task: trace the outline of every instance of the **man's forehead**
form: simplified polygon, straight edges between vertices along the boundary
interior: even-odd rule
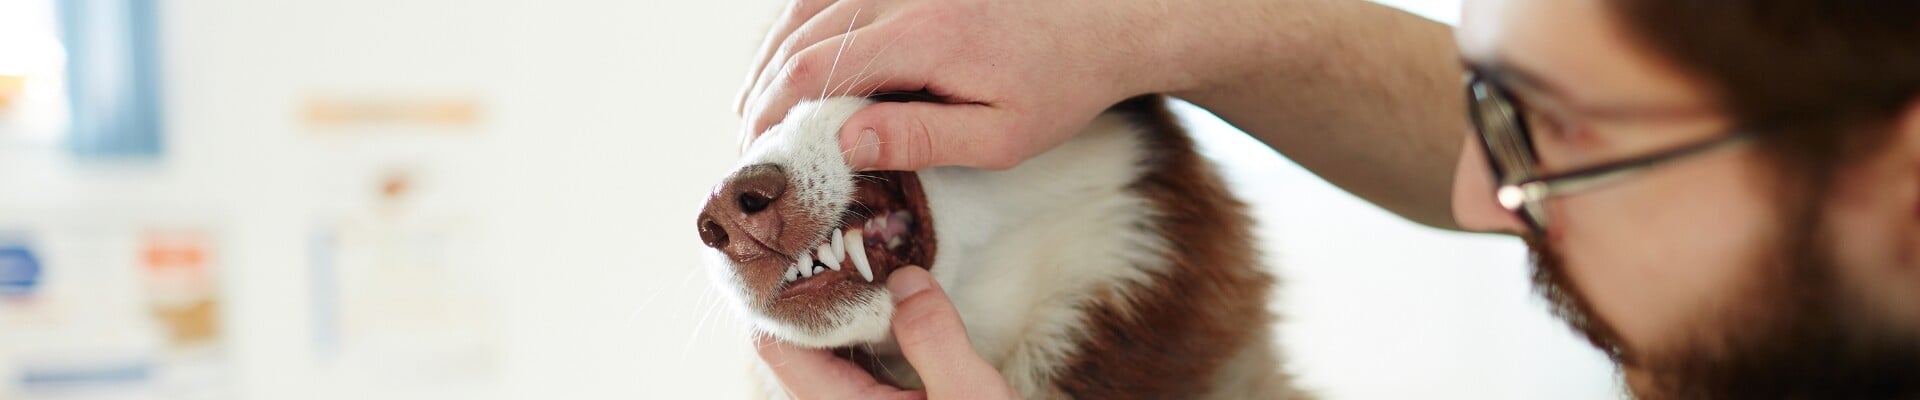
[[[1463,4],[1461,24],[1456,31],[1456,38],[1464,55],[1471,59],[1490,59],[1497,57],[1502,48],[1521,46],[1540,42],[1567,43],[1591,38],[1594,32],[1604,30],[1607,19],[1604,8],[1604,0],[1466,0]]]
[[[1463,8],[1459,25],[1455,30],[1456,40],[1463,55],[1470,59],[1489,59],[1495,57],[1499,39],[1506,28],[1504,21],[1509,5],[1514,0],[1465,0],[1463,4]]]
[[[1699,107],[1707,103],[1700,88],[1665,61],[1630,38],[1626,30],[1614,21],[1606,0],[1468,0],[1464,5],[1462,22],[1456,34],[1462,54],[1471,63],[1509,68],[1532,78],[1539,85],[1563,88],[1570,101],[1594,104],[1627,104],[1664,107]]]

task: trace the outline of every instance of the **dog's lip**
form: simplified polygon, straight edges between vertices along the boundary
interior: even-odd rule
[[[917,174],[913,172],[888,171],[863,173],[856,180],[856,198],[859,204],[850,209],[858,217],[840,222],[838,227],[826,229],[822,236],[841,234],[852,228],[870,228],[861,223],[891,216],[896,212],[908,213],[913,222],[901,235],[902,243],[896,248],[889,248],[884,240],[866,240],[862,250],[869,260],[874,279],[869,283],[860,275],[850,261],[842,260],[844,267],[837,270],[829,268],[811,277],[789,282],[783,280],[774,291],[771,301],[777,302],[804,296],[822,289],[844,284],[867,286],[883,286],[893,270],[908,264],[930,269],[936,245],[931,214]],[[813,251],[812,246],[784,255],[780,268],[791,266],[811,257],[802,252]],[[822,241],[815,241],[813,246],[820,246]]]
[[[785,300],[806,295],[837,284],[862,284],[856,278],[856,274],[846,269],[838,270],[829,269],[812,277],[785,284],[778,292],[775,301]],[[879,277],[876,270],[876,281],[883,282]]]

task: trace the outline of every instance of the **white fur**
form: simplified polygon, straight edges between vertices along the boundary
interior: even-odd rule
[[[818,226],[830,226],[851,203],[854,189],[853,172],[842,160],[836,132],[852,114],[870,102],[859,98],[839,98],[831,100],[798,104],[789,114],[787,119],[753,144],[739,162],[740,167],[770,163],[780,165],[786,172],[790,180],[786,196],[799,205]],[[823,347],[843,346],[851,343],[872,343],[885,340],[894,305],[883,288],[864,292],[859,298],[831,310],[824,310],[833,322],[824,330],[809,329],[769,318],[760,310],[746,310],[755,327],[786,341],[806,346]],[[731,266],[709,263],[718,274],[735,276],[724,287],[728,294],[744,298],[745,292]],[[818,232],[813,242],[825,241],[829,232]],[[745,302],[737,299],[733,303],[742,307]]]
[[[1084,315],[1077,309],[1103,288],[1148,281],[1148,271],[1165,272],[1164,240],[1149,230],[1152,206],[1127,188],[1142,172],[1139,132],[1116,116],[1102,116],[1066,144],[1002,173],[962,168],[933,169],[922,173],[941,248],[932,272],[953,297],[977,349],[1003,372],[1023,394],[1049,390],[1050,373],[1076,350]]]
[[[1076,308],[1104,289],[1147,283],[1153,273],[1171,273],[1165,259],[1165,240],[1150,230],[1153,206],[1127,188],[1142,172],[1140,131],[1119,117],[1105,114],[1068,142],[1009,171],[989,171],[965,168],[936,168],[920,172],[939,247],[930,271],[954,299],[977,350],[1004,374],[1017,390],[1031,397],[1054,397],[1049,377],[1077,349],[1084,315]],[[781,163],[794,178],[788,189],[828,218],[845,207],[851,195],[852,178],[838,147],[837,132],[848,116],[870,102],[854,97],[803,103],[781,124],[751,148],[740,164]],[[826,332],[812,332],[784,325],[750,309],[756,327],[792,343],[824,347],[879,343],[874,352],[886,357],[898,354],[886,337],[892,309],[884,291],[831,311],[839,327]],[[722,279],[724,289],[734,296],[744,296],[737,283]],[[912,383],[917,378],[907,374],[899,379]]]

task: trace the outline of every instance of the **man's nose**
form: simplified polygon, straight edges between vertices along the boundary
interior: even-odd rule
[[[708,246],[722,251],[737,260],[748,257],[753,253],[768,250],[783,229],[784,221],[781,215],[791,212],[789,202],[785,201],[789,175],[779,166],[772,164],[759,164],[742,168],[730,176],[711,194],[698,218],[697,228],[702,241]]]

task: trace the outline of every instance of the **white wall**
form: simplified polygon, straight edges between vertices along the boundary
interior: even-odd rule
[[[287,399],[366,398],[741,398],[749,353],[741,330],[699,272],[699,247],[690,222],[701,197],[733,159],[736,122],[729,110],[739,79],[778,2],[418,0],[204,0],[164,3],[169,152],[163,161],[128,165],[82,164],[37,152],[11,151],[0,163],[0,187],[30,189],[0,195],[0,221],[35,226],[177,218],[208,221],[219,228],[239,397]],[[1227,159],[1244,196],[1254,200],[1286,283],[1279,307],[1288,317],[1283,339],[1305,381],[1331,398],[1612,398],[1610,371],[1602,359],[1564,331],[1527,292],[1521,249],[1513,240],[1436,232],[1412,226],[1332,188],[1213,121],[1201,120],[1211,153]],[[373,177],[396,164],[417,170],[425,189],[417,207],[474,218],[472,258],[494,292],[498,361],[491,381],[420,388],[375,387],[342,379],[313,360],[308,243],[316,222],[369,204]],[[338,92],[469,93],[485,108],[481,127],[470,136],[327,137],[299,124],[298,110],[308,96]],[[1449,11],[1450,1],[1418,8]]]

